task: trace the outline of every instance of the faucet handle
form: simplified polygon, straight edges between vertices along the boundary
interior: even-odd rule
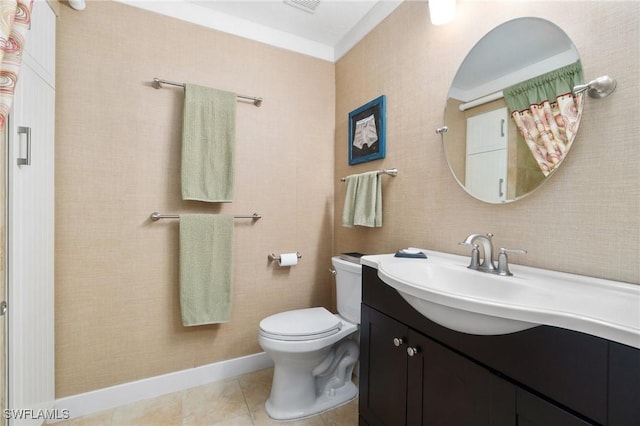
[[[502,248],[501,246],[500,250],[500,254],[513,253],[517,253],[526,254],[527,252],[527,250],[523,249],[518,249]]]
[[[462,242],[460,242],[459,245],[464,246],[471,246],[472,248],[470,265],[467,267],[470,269],[478,269],[480,261],[479,258],[479,245],[474,243]]]
[[[514,275],[510,272],[508,262],[507,252],[514,253],[521,253],[526,255],[527,251],[523,249],[514,249],[504,248],[500,247],[500,252],[498,256],[498,260],[497,273],[503,276],[510,276]]]

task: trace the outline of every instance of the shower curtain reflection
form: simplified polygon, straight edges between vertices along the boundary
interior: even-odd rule
[[[548,176],[562,161],[569,150],[577,132],[583,108],[583,94],[573,95],[572,88],[583,82],[581,65],[578,61],[573,64],[558,69],[510,87],[503,91],[505,100],[509,108],[512,117],[544,176]]]

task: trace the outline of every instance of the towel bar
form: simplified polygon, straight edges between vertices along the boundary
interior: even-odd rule
[[[377,173],[378,175],[383,174],[389,175],[393,177],[397,176],[398,172],[398,169],[396,168],[392,168],[394,169],[386,169],[378,170]],[[341,182],[345,182],[346,181],[346,177],[343,177],[339,179]]]
[[[150,216],[150,220],[157,221],[161,219],[179,219],[181,215],[173,214],[161,214],[157,212],[153,212]],[[251,219],[256,220],[260,219],[262,217],[259,213],[254,213],[250,215],[234,215],[234,218],[238,219],[243,218]]]
[[[181,83],[157,78],[154,78],[152,84],[155,89],[159,89],[163,87],[162,84],[165,84],[180,87],[185,87],[185,83]],[[260,107],[263,101],[263,99],[259,97],[248,96],[242,95],[237,95],[237,100],[240,101],[253,103],[256,107]]]

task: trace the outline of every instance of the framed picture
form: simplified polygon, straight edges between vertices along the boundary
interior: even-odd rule
[[[386,146],[386,129],[385,118],[386,112],[385,95],[383,95],[349,113],[349,135],[348,142],[349,164],[352,165],[379,159],[385,158]]]

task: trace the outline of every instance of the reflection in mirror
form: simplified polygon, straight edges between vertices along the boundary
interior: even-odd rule
[[[450,168],[458,183],[471,195],[480,200],[491,203],[502,203],[517,200],[536,189],[557,170],[571,147],[580,122],[584,95],[572,95],[572,87],[583,82],[581,66],[577,50],[564,31],[551,22],[538,18],[518,18],[502,24],[491,31],[478,42],[465,58],[452,82],[445,110],[445,121],[448,131],[442,134],[445,153]]]

